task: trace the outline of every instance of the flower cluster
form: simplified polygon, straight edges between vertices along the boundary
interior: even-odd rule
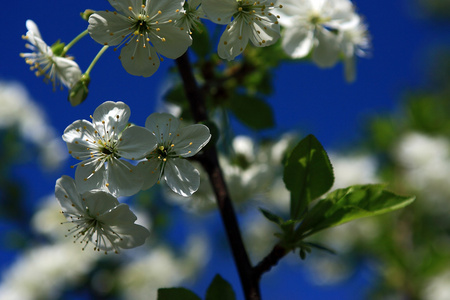
[[[361,56],[365,56],[367,51],[370,47],[370,42],[366,26],[359,15],[355,12],[354,7],[350,0],[284,0],[283,9],[279,11],[280,17],[280,23],[284,28],[282,44],[286,53],[293,58],[301,58],[305,57],[312,52],[312,59],[319,67],[331,67],[336,63],[341,55],[343,56],[346,70],[346,77],[348,81],[353,81],[355,77],[355,69],[354,65],[355,55]]]
[[[351,0],[284,0],[279,2],[266,0],[253,1],[247,0],[143,0],[108,0],[114,9],[88,13],[85,18],[89,23],[86,33],[94,40],[106,48],[113,46],[114,52],[121,48],[119,58],[125,70],[132,75],[148,77],[154,75],[164,58],[176,59],[183,55],[194,41],[191,35],[194,30],[201,32],[200,19],[207,19],[212,22],[226,26],[217,46],[217,53],[221,59],[233,60],[243,52],[250,41],[255,47],[264,47],[272,45],[281,38],[280,25],[284,27],[282,45],[286,53],[294,59],[306,57],[311,53],[312,60],[320,67],[332,67],[340,58],[344,62],[346,79],[352,82],[355,78],[355,60],[357,56],[364,57],[370,48],[370,40],[367,27],[360,16],[356,12]],[[22,55],[39,76],[44,74],[55,84],[57,79],[70,88],[76,85],[69,98],[75,106],[86,99],[90,67],[81,80],[81,72],[73,60],[54,53],[53,49],[44,43],[36,26],[32,21],[27,21],[28,32],[25,38],[31,43],[27,47],[35,52]],[[91,65],[103,54],[101,50]]]
[[[136,218],[127,205],[119,203],[117,197],[134,195],[142,189],[147,189],[164,178],[170,188],[179,195],[190,196],[199,188],[200,174],[185,158],[191,157],[197,153],[209,142],[211,135],[207,126],[200,124],[179,128],[180,121],[170,114],[154,113],[148,117],[144,127],[129,124],[130,109],[125,103],[108,101],[99,106],[91,117],[92,121],[80,120],[74,122],[66,128],[62,137],[66,143],[70,154],[81,162],[76,165],[75,180],[65,175],[57,181],[55,194],[68,221],[75,224],[69,231],[80,243],[93,243],[96,250],[119,252],[119,248],[130,248],[142,245],[149,234],[147,229],[135,224]]]

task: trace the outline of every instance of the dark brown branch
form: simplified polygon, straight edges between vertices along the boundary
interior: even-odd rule
[[[287,254],[287,250],[283,247],[279,245],[275,245],[271,252],[259,263],[253,268],[253,272],[254,280],[255,280],[259,281],[261,277],[264,273],[269,271],[273,267],[277,265],[280,259],[284,257]]]
[[[260,300],[259,279],[253,276],[253,269],[243,243],[235,212],[230,197],[218,160],[217,152],[215,146],[209,146],[204,149],[204,153],[197,158],[208,174],[210,180],[215,194],[218,206],[238,272],[246,300]],[[204,97],[196,82],[187,53],[186,53],[176,60],[177,66],[183,82],[186,95],[190,104],[192,116],[196,122],[208,121],[208,117]]]

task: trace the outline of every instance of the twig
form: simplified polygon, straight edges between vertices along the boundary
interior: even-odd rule
[[[241,235],[236,216],[223,175],[218,160],[217,151],[215,146],[210,146],[204,149],[204,153],[198,159],[208,174],[210,180],[215,194],[218,206],[238,272],[246,300],[257,300],[261,299],[259,287],[259,279],[253,276],[253,269],[244,246]],[[190,104],[191,112],[194,119],[197,122],[207,121],[208,117],[204,97],[196,82],[189,59],[188,54],[186,53],[176,60],[177,66],[183,82],[186,96]]]

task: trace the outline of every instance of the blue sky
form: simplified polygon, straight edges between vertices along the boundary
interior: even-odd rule
[[[407,88],[418,85],[424,78],[424,72],[434,52],[431,46],[439,44],[444,35],[450,37],[443,29],[422,18],[420,10],[408,0],[388,1],[361,1],[354,1],[360,14],[365,16],[372,37],[373,49],[371,59],[359,59],[357,81],[352,84],[346,83],[343,76],[342,64],[324,71],[309,63],[286,64],[276,71],[275,93],[268,101],[274,109],[278,128],[272,132],[279,133],[284,131],[301,129],[305,133],[312,133],[323,143],[326,149],[332,149],[356,141],[361,134],[361,126],[368,117],[398,109],[402,93]],[[26,51],[21,35],[26,33],[25,23],[26,19],[33,19],[39,27],[45,41],[50,44],[59,39],[66,43],[86,28],[86,23],[77,15],[86,8],[102,10],[111,8],[106,1],[78,1],[52,0],[38,1],[24,0],[20,1],[4,1],[0,16],[3,42],[0,48],[0,81],[18,81],[24,84],[34,99],[46,110],[51,124],[62,134],[64,128],[77,119],[87,119],[97,106],[105,100],[124,101],[131,107],[132,120],[143,125],[147,116],[155,110],[158,97],[167,83],[166,72],[174,63],[167,58],[155,75],[150,78],[133,77],[124,71],[115,52],[109,51],[104,55],[91,74],[90,94],[86,102],[73,109],[67,101],[67,91],[52,91],[51,85],[46,85],[31,72],[18,53]],[[61,174],[40,174],[34,170],[30,173],[29,166],[20,166],[14,175],[27,181],[31,188],[27,193],[30,199],[39,199],[53,190],[55,181]],[[337,292],[347,293],[355,287],[371,281],[363,265],[344,287],[311,290],[312,299],[325,299]],[[87,36],[69,52],[75,56],[81,68],[85,70],[101,46]],[[300,287],[305,287],[294,278],[283,283],[285,288],[300,292]],[[348,294],[342,299],[362,299],[357,294]],[[289,270],[300,277],[300,282],[305,275]],[[234,269],[230,268],[228,276],[233,276]],[[63,172],[71,174],[67,165]],[[35,174],[32,179],[25,174]],[[237,127],[238,134],[242,128]],[[272,298],[266,293],[267,299]]]

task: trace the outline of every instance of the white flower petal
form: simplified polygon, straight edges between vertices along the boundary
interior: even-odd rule
[[[111,193],[117,197],[122,196],[130,196],[135,194],[140,191],[143,183],[143,178],[136,171],[136,167],[129,163],[129,162],[118,159],[113,159],[108,162],[106,169],[106,181],[108,188]]]
[[[63,176],[56,181],[55,190],[55,196],[59,203],[62,209],[65,214],[71,214],[79,212],[85,212],[85,206],[82,202],[81,198],[74,181],[71,177],[67,176]]]
[[[191,163],[184,159],[178,158],[168,159],[164,171],[164,175],[167,183],[170,188],[176,193],[187,198],[197,191],[200,184],[200,174],[198,170],[193,167]]]
[[[215,23],[220,24],[227,24],[231,22],[231,19],[234,13],[238,12],[238,4],[236,0],[202,0],[202,7],[205,13],[210,20]]]
[[[314,48],[312,56],[313,61],[320,67],[330,67],[336,64],[339,57],[340,50],[339,46],[339,42],[335,34],[324,29],[316,31],[316,37],[319,44]]]
[[[234,58],[242,53],[246,47],[248,43],[249,38],[251,34],[251,28],[244,22],[243,18],[239,18],[232,21],[227,27],[221,37],[219,42],[218,49],[218,53],[219,57],[229,60],[234,60]]]
[[[63,85],[68,86],[66,87],[72,88],[74,84],[80,80],[82,73],[77,63],[70,59],[62,57],[53,57],[53,61],[55,65],[55,70],[59,79]]]
[[[179,119],[170,114],[166,113],[152,113],[146,120],[145,127],[151,131],[155,136],[159,144],[161,144],[171,140],[173,138],[172,134],[174,134],[178,129],[180,123]]]
[[[93,115],[92,121],[94,125],[100,136],[108,136],[107,140],[108,139],[113,137],[117,138],[118,134],[126,128],[131,113],[128,105],[121,101],[117,102],[110,101],[106,101],[97,107]]]
[[[283,0],[281,4],[282,4],[283,8],[276,9],[274,14],[280,15],[279,23],[284,26],[291,27],[301,18],[303,19],[306,18],[311,9],[311,0]]]
[[[92,143],[96,140],[94,132],[95,132],[95,129],[91,123],[85,120],[77,120],[67,127],[64,132],[62,138],[67,144],[69,152],[74,158],[79,159],[84,159],[90,156],[91,149],[90,149],[93,145]]]
[[[149,15],[153,15],[161,11],[161,13],[157,19],[158,20],[165,20],[174,19],[178,13],[177,10],[182,10],[185,1],[183,0],[168,0],[160,1],[150,0],[146,0],[147,12],[148,10]]]
[[[120,12],[127,16],[132,15],[132,12],[139,12],[141,8],[142,2],[143,1],[129,0],[108,0],[111,5],[112,6],[119,12]],[[131,11],[130,12],[129,7],[132,7]]]
[[[130,225],[115,226],[111,226],[111,229],[120,236],[120,239],[116,241],[117,245],[121,248],[126,249],[137,247],[143,245],[146,239],[151,233],[144,227],[140,225],[134,224],[128,224]]]
[[[182,55],[187,51],[188,47],[192,45],[192,39],[190,35],[185,31],[175,26],[171,23],[167,24],[161,24],[160,31],[157,35],[161,38],[154,38],[150,37],[150,39],[157,51],[159,53],[169,58],[174,59],[178,58]]]
[[[314,33],[313,29],[308,27],[306,23],[304,27],[294,27],[286,28],[284,32],[284,36],[282,41],[282,45],[284,50],[287,54],[293,58],[302,58],[308,55],[312,48],[313,47]]]
[[[135,160],[143,158],[145,156],[155,149],[157,145],[156,137],[148,129],[141,127],[137,126],[133,126],[124,130],[121,136],[120,142],[118,146],[118,155],[127,159]]]
[[[100,214],[96,220],[106,223],[111,226],[117,226],[130,224],[136,222],[137,218],[135,214],[130,211],[128,204],[120,203],[116,200],[117,202],[112,209],[111,206],[107,209],[100,212],[99,210],[95,211]],[[115,199],[111,194],[99,192],[96,200],[101,203],[104,202],[105,198],[110,198]]]
[[[95,158],[88,161],[84,161],[77,166],[75,173],[75,181],[79,192],[82,193],[92,190],[97,189],[106,190],[106,170],[105,166],[103,162],[99,161]]]
[[[98,11],[90,16],[88,21],[89,21],[88,31],[92,39],[99,43],[103,45],[108,45],[112,46],[120,44],[124,38],[126,36],[133,32],[133,28],[130,28],[130,20],[124,16],[120,14],[116,14],[110,11]]]
[[[174,150],[176,154],[184,157],[189,157],[194,155],[200,151],[209,141],[211,137],[210,131],[208,127],[202,124],[194,124],[182,128],[177,131],[177,136],[171,141],[174,145]]]
[[[97,191],[90,191],[86,192],[81,195],[84,200],[84,205],[89,208],[89,213],[91,216],[95,216],[97,220],[107,223],[110,225],[112,220],[104,217],[104,216],[109,214],[110,211],[115,209],[120,203],[114,196],[109,193],[105,191],[101,191],[95,190]],[[126,220],[132,224],[135,220],[135,219],[131,220]]]
[[[153,159],[144,161],[140,162],[137,166],[137,172],[139,175],[143,180],[143,184],[141,188],[142,190],[146,190],[153,186],[158,181],[160,173],[160,171],[159,167],[161,162],[157,159]]]
[[[122,65],[126,71],[132,75],[139,76],[148,77],[152,75],[156,72],[159,67],[160,63],[160,59],[157,54],[156,50],[147,42],[142,40],[138,43],[133,39],[129,44],[124,46],[121,51],[120,58]],[[145,48],[142,46],[145,44]]]
[[[38,28],[38,27],[35,22],[29,19],[26,22],[26,27],[28,31],[26,36],[31,35],[34,37],[37,37],[41,39],[42,39],[40,32]]]
[[[253,24],[253,33],[250,37],[250,39],[255,46],[262,47],[269,46],[275,43],[280,37],[280,26],[274,23],[277,21],[276,16],[272,15],[272,16],[268,17],[262,21],[256,19]]]

